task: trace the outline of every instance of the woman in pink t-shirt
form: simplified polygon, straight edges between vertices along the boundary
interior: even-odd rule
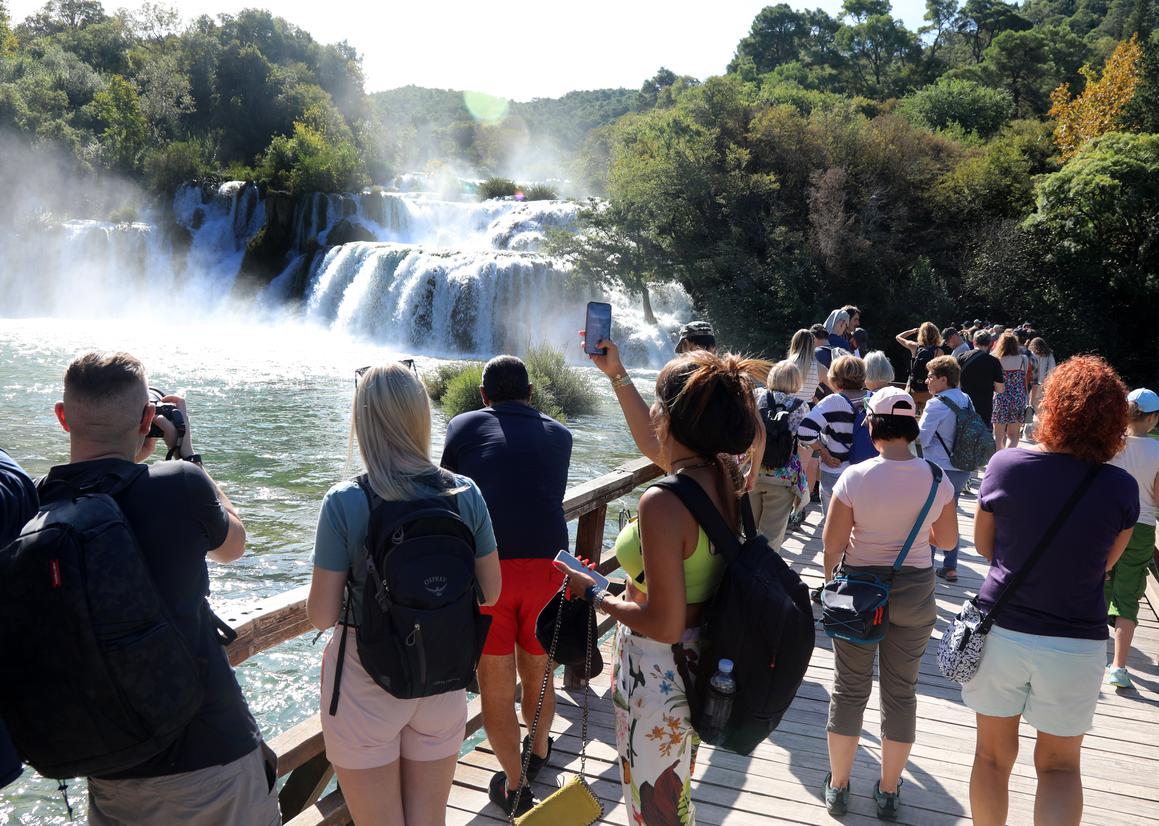
[[[825,805],[831,814],[844,814],[848,804],[850,775],[862,727],[863,712],[872,689],[874,654],[879,653],[882,761],[880,778],[873,791],[879,818],[895,820],[900,802],[901,775],[916,735],[916,685],[918,668],[936,620],[935,581],[930,552],[931,537],[938,547],[954,547],[958,532],[953,486],[944,474],[937,484],[934,500],[898,572],[891,569],[925,504],[935,477],[931,464],[910,454],[909,444],[919,436],[914,401],[908,393],[887,386],[869,397],[867,422],[879,457],[849,467],[837,482],[823,534],[825,575],[830,580],[839,564],[848,572],[865,573],[892,580],[889,602],[889,624],[884,639],[878,644],[861,644],[833,638],[835,665],[827,726],[830,768],[824,784]]]

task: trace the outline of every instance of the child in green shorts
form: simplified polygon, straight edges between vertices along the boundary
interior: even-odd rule
[[[1155,554],[1156,516],[1156,500],[1159,489],[1159,442],[1147,434],[1159,424],[1159,394],[1141,387],[1128,394],[1129,421],[1125,447],[1111,462],[1131,473],[1138,483],[1140,502],[1140,516],[1126,549],[1108,576],[1105,588],[1109,619],[1113,619],[1115,630],[1114,659],[1107,669],[1105,682],[1117,688],[1130,688],[1132,684],[1126,668],[1127,659],[1138,618],[1139,602],[1146,589],[1147,567]]]

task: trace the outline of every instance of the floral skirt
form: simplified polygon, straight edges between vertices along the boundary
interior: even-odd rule
[[[633,826],[695,826],[695,814],[690,785],[699,741],[692,727],[685,685],[677,670],[671,646],[634,633],[619,624],[615,644],[613,678],[613,699],[616,721],[616,739],[625,801]],[[680,644],[685,650],[690,670],[694,675],[699,653],[699,629],[688,629]]]

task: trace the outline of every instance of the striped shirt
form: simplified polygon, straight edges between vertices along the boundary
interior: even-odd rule
[[[848,466],[848,458],[852,447],[855,416],[864,408],[865,390],[830,394],[822,399],[802,420],[797,432],[799,443],[805,445],[813,445],[819,442],[832,456],[842,462],[838,468],[823,466],[824,473],[839,474]]]

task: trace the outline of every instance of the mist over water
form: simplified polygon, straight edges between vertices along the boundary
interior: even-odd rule
[[[659,366],[671,352],[671,331],[687,318],[688,299],[677,289],[652,295],[661,326],[646,325],[636,299],[583,283],[541,251],[547,231],[574,228],[577,206],[569,201],[456,203],[422,191],[421,177],[409,181],[408,191],[318,195],[300,201],[293,216],[291,253],[280,275],[257,290],[237,278],[247,247],[267,223],[270,200],[253,184],[231,181],[215,187],[185,186],[170,199],[152,200],[116,179],[80,179],[56,172],[44,153],[11,153],[2,145],[0,182],[10,200],[0,219],[0,444],[36,476],[67,460],[67,438],[52,415],[66,364],[78,351],[123,348],[143,359],[153,386],[187,394],[196,449],[243,514],[249,536],[246,556],[230,566],[210,564],[211,600],[219,613],[309,582],[314,525],[322,497],[331,485],[360,471],[348,457],[353,370],[364,365],[417,354],[420,371],[432,369],[441,357],[486,356],[546,342],[584,365],[577,338],[588,299],[612,301],[617,335],[632,367]],[[309,634],[255,658],[238,669],[238,678],[267,738],[316,712],[321,646]],[[590,479],[637,455],[608,385],[590,367],[600,412],[568,423],[575,437],[571,484]],[[0,796],[0,823],[62,824],[68,821],[54,783],[28,772]],[[439,456],[446,421],[436,409],[433,454]],[[84,783],[76,783],[69,794],[84,823]]]

